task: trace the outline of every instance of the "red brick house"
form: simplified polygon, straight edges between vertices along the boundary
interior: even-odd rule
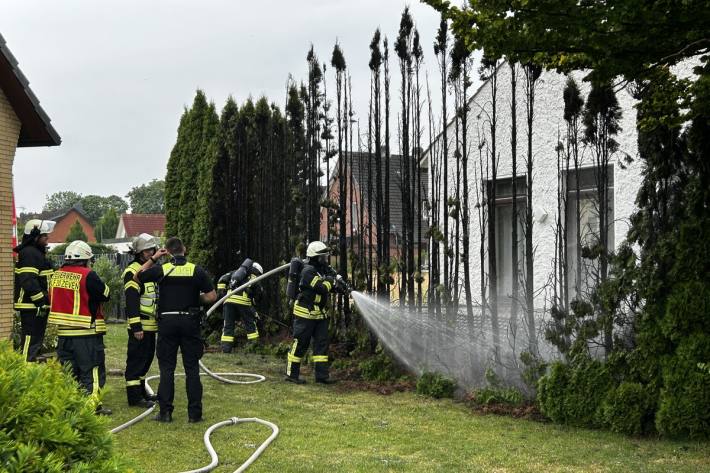
[[[375,202],[369,203],[368,197],[371,193],[373,200],[376,192],[374,155],[363,152],[355,152],[348,156],[348,175],[346,203],[348,210],[346,217],[346,239],[354,238],[354,248],[359,252],[360,240],[365,242],[363,246],[365,251],[376,251],[377,233],[380,227],[374,207]],[[390,222],[390,256],[397,257],[401,249],[403,218],[401,191],[401,155],[391,155],[389,166]],[[429,227],[425,211],[428,191],[427,169],[421,168],[421,207],[422,211],[419,215],[422,227],[422,245],[426,249],[427,241],[425,233]],[[339,204],[340,184],[337,173],[337,161],[328,183],[327,199]],[[327,208],[321,208],[320,239],[327,242]],[[330,210],[331,218],[337,218],[337,210]],[[384,158],[382,164],[383,176],[385,171]],[[338,232],[340,228],[336,223],[335,227]],[[371,207],[373,215],[368,214]],[[331,240],[339,238],[337,234]],[[369,183],[371,176],[373,183]]]
[[[56,215],[52,215],[45,217],[49,220],[55,221],[56,225],[53,231],[49,236],[49,243],[55,243],[60,244],[65,242],[72,226],[78,221],[87,237],[87,242],[97,242],[94,233],[94,229],[89,220],[89,217],[85,214],[81,204],[75,204],[73,207]]]

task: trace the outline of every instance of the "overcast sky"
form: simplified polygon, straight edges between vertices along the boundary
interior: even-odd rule
[[[61,147],[17,149],[14,167],[17,212],[41,210],[47,194],[67,189],[86,194],[124,196],[133,187],[164,176],[183,106],[191,104],[196,88],[202,88],[220,111],[230,93],[240,103],[250,95],[256,98],[263,95],[282,106],[289,72],[299,81],[306,76],[306,53],[312,42],[321,62],[329,61],[336,38],[340,43],[352,74],[355,109],[365,130],[369,92],[369,42],[377,26],[394,42],[403,6],[409,4],[421,36],[434,95],[440,94],[435,79],[436,64],[432,46],[439,19],[436,11],[416,1],[392,0],[267,0],[257,1],[227,0],[3,0],[0,31],[62,139]],[[328,94],[334,96],[334,79],[328,71]],[[399,89],[397,77],[392,78],[393,96]]]

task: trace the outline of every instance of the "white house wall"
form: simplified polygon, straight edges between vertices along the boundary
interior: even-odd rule
[[[551,280],[555,250],[555,228],[557,213],[557,154],[555,149],[560,138],[564,143],[565,130],[563,92],[566,76],[545,70],[537,82],[534,111],[533,152],[533,208],[534,218],[533,239],[535,250],[534,283],[537,309],[543,308],[546,294],[542,290]],[[622,110],[621,131],[616,138],[619,143],[619,151],[612,160],[614,167],[614,241],[617,246],[622,242],[629,227],[629,219],[635,208],[635,198],[641,182],[641,163],[637,155],[636,112],[630,92],[626,88],[616,94]],[[491,81],[486,81],[471,99],[469,132],[469,165],[471,241],[469,262],[471,270],[472,294],[475,301],[480,302],[480,238],[476,204],[483,204],[473,188],[474,168],[479,162],[477,128],[490,146],[491,141],[487,116],[491,113]],[[511,141],[511,99],[510,68],[507,63],[498,67],[496,148],[499,156],[498,178],[510,178],[512,174]],[[527,141],[525,79],[522,68],[517,67],[517,176],[526,175]],[[449,173],[456,169],[454,157],[455,146],[454,123],[447,127],[449,146]],[[582,81],[583,73],[574,73],[585,102],[590,85]],[[592,155],[580,144],[584,168],[592,165]],[[627,165],[624,160],[627,154],[635,160]],[[455,178],[449,178],[451,190],[455,184]],[[454,221],[450,220],[449,228],[453,229]],[[461,271],[459,285],[464,280]],[[487,257],[483,268],[488,268]],[[623,163],[626,169],[622,168],[619,163]],[[464,301],[464,291],[460,298]]]

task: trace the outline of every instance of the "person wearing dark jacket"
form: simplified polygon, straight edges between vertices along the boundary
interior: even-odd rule
[[[223,306],[224,322],[221,340],[221,348],[224,353],[231,353],[235,340],[235,325],[238,318],[242,320],[246,331],[248,341],[253,343],[258,340],[259,334],[256,322],[257,314],[254,307],[256,298],[261,294],[261,288],[257,283],[242,291],[236,292],[228,297]],[[243,271],[239,269],[229,272],[220,277],[217,285],[218,297],[223,297],[228,290],[234,289],[263,274],[263,270],[260,264],[256,262],[251,262],[251,266]]]
[[[61,268],[53,275],[51,287],[51,304],[48,322],[58,326],[57,356],[60,362],[71,367],[72,373],[81,386],[94,402],[97,414],[110,415],[112,411],[102,406],[100,400],[100,390],[104,387],[106,376],[103,336],[107,331],[101,304],[109,300],[110,289],[89,266],[94,257],[91,248],[86,242],[78,240],[70,243],[65,250],[65,261]]]
[[[144,263],[154,255],[158,246],[155,238],[148,234],[144,233],[133,239],[132,250],[135,259],[124,271],[123,276],[126,310],[126,317],[128,324],[128,338],[125,373],[127,402],[131,406],[137,406],[145,408],[151,407],[158,396],[148,394],[145,389],[145,377],[151,366],[155,354],[157,323],[156,319],[157,303],[157,288],[154,282],[142,283],[133,279]]]
[[[185,248],[180,239],[172,236],[166,242],[166,248],[160,249],[145,262],[133,279],[140,283],[155,282],[159,288],[158,315],[157,355],[160,372],[160,381],[158,389],[158,399],[160,410],[154,420],[161,422],[172,422],[174,391],[174,378],[178,349],[181,353],[186,379],[186,386],[188,401],[188,422],[202,422],[202,386],[199,374],[199,361],[203,354],[204,347],[200,332],[201,305],[215,303],[217,298],[211,278],[204,269],[188,261],[185,256]],[[157,260],[168,253],[172,256],[171,262],[155,266]]]
[[[329,294],[335,289],[335,272],[328,264],[326,258],[329,253],[327,246],[323,242],[315,241],[309,244],[307,248],[307,258],[301,272],[299,287],[299,293],[293,308],[294,322],[294,341],[287,357],[286,381],[301,384],[306,382],[299,377],[302,359],[308,349],[311,339],[313,339],[313,355],[311,359],[314,363],[315,379],[317,383],[329,384],[328,353],[328,323],[326,309]]]
[[[47,324],[47,313],[49,306],[49,286],[54,270],[52,265],[46,257],[48,237],[55,225],[54,221],[34,219],[27,222],[21,244],[12,250],[18,254],[18,259],[14,271],[14,309],[19,311],[21,323],[21,351],[27,361],[35,361],[40,353]]]

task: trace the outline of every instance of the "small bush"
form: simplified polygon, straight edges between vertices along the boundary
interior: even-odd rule
[[[514,388],[487,387],[473,391],[473,401],[477,404],[483,405],[500,404],[504,404],[514,406],[519,406],[524,404],[524,398],[521,392]]]
[[[639,383],[623,382],[616,388],[610,391],[603,405],[603,421],[612,431],[630,435],[639,435],[646,432],[651,428],[653,416],[652,399],[646,388]]]
[[[561,423],[565,423],[567,419],[564,401],[569,380],[570,366],[561,362],[556,362],[552,364],[548,374],[540,378],[538,382],[537,399],[541,412],[547,417],[556,422]]]
[[[703,333],[698,333],[689,337],[680,344],[675,355],[666,359],[663,368],[663,387],[660,393],[659,407],[656,417],[656,427],[659,433],[672,437],[707,438],[710,434],[710,374],[696,368],[699,361],[710,359],[710,335]]]
[[[19,354],[13,352],[9,343],[0,343],[0,460],[3,465],[3,471],[11,473],[56,472],[122,472],[133,471],[112,453],[112,437],[103,421],[94,414],[94,402],[81,392],[76,382],[53,361],[45,364],[25,363]]]
[[[106,257],[99,257],[92,266],[92,268],[109,288],[110,292],[110,300],[103,304],[104,313],[107,318],[110,316],[116,318],[120,317],[122,310],[123,286],[123,280],[121,276],[121,270],[119,266]]]
[[[57,326],[53,324],[48,324],[46,327],[45,334],[40,352],[41,353],[50,353],[56,351],[57,341]],[[14,350],[19,350],[21,343],[21,338],[22,334],[20,314],[18,310],[14,314],[11,338]]]
[[[366,381],[384,382],[396,380],[402,373],[390,356],[389,356],[382,350],[378,348],[378,353],[359,363],[359,368],[362,376]]]
[[[424,372],[417,382],[416,387],[416,393],[439,399],[440,398],[453,398],[456,385],[455,381],[439,373]]]

